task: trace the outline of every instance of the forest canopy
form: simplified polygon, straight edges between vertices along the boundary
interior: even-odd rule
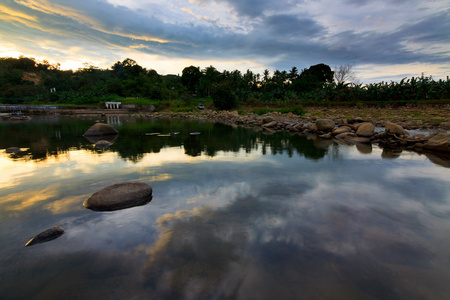
[[[135,60],[128,58],[122,61],[118,61],[108,69],[101,69],[95,66],[88,65],[75,71],[71,70],[61,70],[59,64],[52,64],[47,61],[38,62],[33,58],[22,57],[16,58],[5,57],[0,59],[0,98],[1,102],[16,101],[36,101],[44,103],[98,104],[119,97],[145,98],[157,101],[170,100],[189,101],[193,99],[217,98],[224,108],[229,109],[240,103],[253,104],[269,104],[273,103],[284,105],[308,102],[353,102],[362,101],[437,100],[450,98],[450,83],[448,79],[436,81],[431,77],[414,77],[397,82],[383,82],[375,84],[364,85],[345,80],[347,78],[354,78],[351,73],[351,66],[340,66],[332,70],[328,65],[321,63],[299,70],[296,66],[289,70],[276,70],[272,73],[266,69],[261,75],[248,70],[244,73],[238,70],[231,71],[225,70],[221,72],[211,65],[203,69],[195,66],[188,66],[184,68],[181,75],[161,75],[155,70],[142,67]]]

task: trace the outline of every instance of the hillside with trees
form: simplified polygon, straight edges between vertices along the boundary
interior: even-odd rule
[[[306,103],[350,103],[406,101],[436,101],[450,98],[450,83],[449,79],[436,81],[431,77],[414,77],[396,82],[384,82],[365,85],[353,83],[351,66],[340,66],[333,70],[327,65],[322,63],[299,70],[296,66],[288,71],[275,70],[272,74],[267,68],[261,75],[248,70],[244,73],[238,70],[231,71],[225,70],[221,72],[212,66],[204,68],[189,66],[184,68],[181,75],[160,75],[156,70],[144,68],[131,58],[117,62],[108,69],[101,69],[91,65],[77,70],[61,70],[59,64],[51,64],[47,61],[39,62],[32,58],[23,57],[17,58],[0,58],[0,102],[5,103],[41,103],[56,104],[101,105],[106,101],[133,101],[139,104],[159,104],[161,108],[171,107],[173,103],[181,103],[189,108],[189,104],[210,101],[219,109],[230,109],[242,104],[250,106],[293,106]]]

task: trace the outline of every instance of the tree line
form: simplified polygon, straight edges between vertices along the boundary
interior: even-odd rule
[[[107,69],[103,69],[90,65],[74,70],[61,70],[59,64],[52,64],[47,61],[39,62],[32,58],[23,57],[17,58],[0,58],[0,99],[6,101],[23,100],[35,100],[40,102],[51,103],[94,104],[120,97],[144,98],[156,101],[170,101],[179,100],[187,102],[193,99],[212,99],[216,107],[220,109],[232,108],[239,103],[250,105],[272,104],[281,105],[301,104],[307,102],[320,103],[345,102],[435,100],[450,99],[450,79],[437,81],[430,77],[414,77],[396,82],[386,82],[364,85],[352,82],[352,71],[350,65],[338,67],[333,70],[327,65],[322,63],[300,70],[296,66],[288,71],[277,70],[272,73],[267,69],[261,74],[248,70],[244,73],[238,70],[221,72],[212,66],[204,68],[189,66],[184,68],[181,75],[159,75],[156,70],[144,68],[131,58],[117,62]]]

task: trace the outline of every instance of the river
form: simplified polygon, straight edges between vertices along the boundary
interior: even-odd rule
[[[450,295],[450,169],[447,161],[436,155],[411,152],[386,152],[374,145],[347,145],[336,141],[283,133],[267,134],[262,131],[203,121],[109,117],[36,116],[30,121],[0,122],[0,299],[381,299],[448,299]],[[83,207],[83,201],[94,193],[111,184],[129,181],[148,183],[153,189],[153,200],[146,205],[108,212],[91,211]],[[111,123],[119,132],[108,149],[99,148],[81,135],[96,122]],[[34,235],[59,224],[66,232],[56,239],[28,247],[24,246]],[[20,147],[21,152],[7,153],[5,148]]]

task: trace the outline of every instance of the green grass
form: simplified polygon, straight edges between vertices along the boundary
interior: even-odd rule
[[[160,105],[162,101],[160,100],[155,100],[147,98],[141,98],[127,97],[125,98],[121,97],[117,97],[116,100],[112,100],[115,101],[119,101],[125,104],[129,104],[146,105],[153,105],[158,106]]]

